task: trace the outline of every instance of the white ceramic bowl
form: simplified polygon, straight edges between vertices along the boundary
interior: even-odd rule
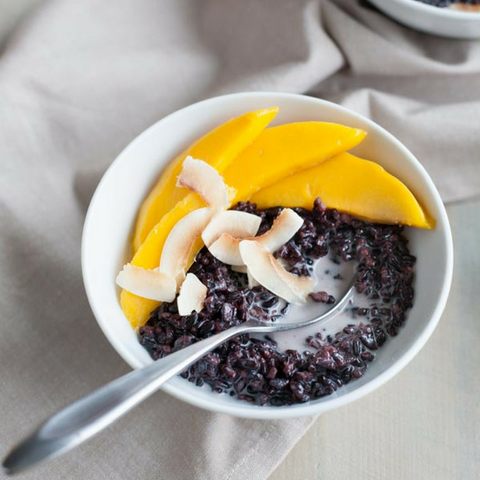
[[[277,106],[281,109],[273,124],[313,120],[334,122],[364,129],[369,135],[354,151],[361,156],[376,161],[407,184],[420,201],[437,221],[436,229],[432,231],[410,229],[411,250],[418,258],[417,266],[415,303],[400,334],[381,349],[363,377],[341,388],[333,395],[309,403],[282,407],[256,406],[221,395],[213,394],[206,388],[199,388],[179,377],[173,379],[164,386],[164,390],[175,397],[202,408],[244,417],[270,419],[315,414],[346,404],[374,390],[396,374],[418,353],[433,331],[445,306],[451,282],[453,257],[451,234],[446,212],[434,184],[420,163],[401,143],[385,130],[371,121],[338,105],[306,96],[278,93],[241,93],[214,98],[195,104],[174,113],[156,123],[137,138],[117,157],[102,179],[92,199],[85,222],[82,245],[82,267],[85,287],[92,310],[102,330],[113,346],[126,362],[135,369],[153,362],[125,319],[119,304],[119,291],[115,284],[115,277],[128,258],[129,237],[140,205],[164,167],[181,151],[193,141],[214,127],[233,117],[249,111],[265,107]]]
[[[474,12],[461,11],[448,8],[441,8],[429,5],[413,0],[367,0],[385,13],[401,23],[418,30],[435,35],[460,39],[475,39],[480,38],[480,13]]]

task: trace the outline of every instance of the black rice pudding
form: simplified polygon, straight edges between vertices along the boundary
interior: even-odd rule
[[[347,310],[351,321],[338,331],[326,335],[318,324],[318,332],[305,338],[303,350],[283,349],[270,337],[253,338],[248,335],[241,335],[220,346],[188,369],[181,375],[198,386],[209,385],[215,393],[230,395],[255,404],[278,406],[305,402],[329,395],[345,384],[363,376],[369,364],[375,357],[375,351],[396,335],[406,319],[406,311],[412,307],[415,257],[410,254],[403,226],[375,224],[359,220],[333,209],[327,209],[318,198],[310,211],[299,208],[294,209],[304,220],[303,225],[292,239],[275,252],[275,257],[282,259],[290,272],[300,275],[311,275],[317,259],[328,256],[334,264],[355,263],[358,273],[355,298]],[[148,323],[139,330],[140,342],[155,360],[187,346],[254,317],[278,322],[290,306],[260,285],[248,289],[246,275],[235,271],[215,258],[204,247],[189,271],[195,274],[208,289],[203,311],[186,316],[179,316],[176,302],[164,303],[151,313]],[[255,204],[239,203],[234,209],[261,216],[262,221],[258,235],[265,233],[282,210],[280,207],[257,211]],[[336,300],[327,290],[311,294],[312,301],[331,304]]]

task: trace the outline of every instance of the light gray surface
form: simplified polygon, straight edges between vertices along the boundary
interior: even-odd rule
[[[17,32],[0,58],[0,220],[2,227],[0,241],[2,332],[0,339],[1,385],[0,406],[2,421],[0,444],[3,449],[46,415],[127,370],[94,324],[83,292],[79,267],[79,243],[83,217],[90,195],[102,171],[130,139],[161,116],[192,101],[219,93],[249,89],[268,89],[301,92],[309,91],[340,102],[377,120],[404,141],[426,165],[447,200],[465,198],[479,193],[480,69],[480,43],[437,40],[404,29],[349,0],[325,1],[320,12],[329,34],[319,27],[319,1],[203,1],[201,10],[186,1],[107,2],[64,0],[45,3],[37,16]],[[410,366],[381,390],[357,403],[322,417],[271,478],[333,479],[354,478],[402,478],[474,479],[479,467],[478,354],[478,259],[478,202],[450,207],[457,243],[456,279],[446,314],[432,340]],[[105,434],[63,459],[25,475],[25,479],[90,478],[102,479],[149,478],[264,479],[310,426],[310,418],[280,423],[244,421],[198,411],[159,393]],[[9,31],[24,7],[40,1],[0,0],[0,27]]]

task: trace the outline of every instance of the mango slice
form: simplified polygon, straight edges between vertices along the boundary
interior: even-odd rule
[[[358,218],[376,223],[401,224],[426,229],[434,228],[435,222],[428,217],[414,196],[406,186],[376,163],[362,159],[348,153],[343,153],[321,164],[284,179],[277,183],[256,193],[251,199],[260,208],[267,208],[276,206],[312,208],[314,200],[319,197],[326,206],[346,212]]]
[[[289,175],[322,162],[359,144],[365,137],[367,133],[362,130],[332,123],[320,122],[301,122],[287,124],[267,129],[261,133],[253,144],[244,150],[226,170],[224,176],[225,183],[238,191],[233,203],[247,200],[256,192],[276,182]]]
[[[323,161],[360,143],[366,135],[365,131],[336,124],[320,122],[304,122],[283,125],[264,130],[250,146],[240,153],[224,174],[225,183],[236,189],[237,193],[231,204],[248,199],[253,193],[278,181],[284,177]],[[158,267],[164,243],[170,231],[179,220],[192,211],[206,206],[197,194],[190,193],[173,207],[154,227],[136,253],[131,263],[136,266],[150,269]],[[159,305],[122,290],[121,299],[121,307],[132,326],[135,329],[147,322],[150,312]],[[200,238],[190,254],[190,266],[203,244]],[[163,198],[163,192],[161,192],[158,198]]]
[[[188,148],[174,159],[162,173],[157,183],[141,206],[137,219],[132,244],[134,254],[144,241],[155,224],[182,199],[190,193],[187,189],[176,187],[177,178],[181,171],[183,160],[189,155],[207,162],[221,173],[231,162],[242,151],[262,132],[278,113],[278,106],[246,113],[223,124],[207,134]]]

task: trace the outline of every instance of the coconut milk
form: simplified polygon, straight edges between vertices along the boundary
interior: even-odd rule
[[[372,301],[354,291],[353,296],[345,308],[332,318],[323,322],[300,329],[270,334],[267,336],[278,343],[278,349],[282,351],[293,349],[302,352],[311,349],[305,341],[307,337],[321,333],[324,338],[342,330],[347,325],[365,322],[365,317],[353,317],[352,308],[371,306]],[[316,282],[314,291],[324,291],[333,296],[338,302],[346,291],[350,282],[354,275],[357,264],[353,261],[337,263],[329,256],[318,259],[313,266]],[[330,309],[332,305],[314,302],[310,298],[306,304],[300,305],[291,304],[287,313],[276,321],[278,322],[292,323],[302,322],[320,315]],[[264,339],[266,335],[255,335],[255,337]]]

